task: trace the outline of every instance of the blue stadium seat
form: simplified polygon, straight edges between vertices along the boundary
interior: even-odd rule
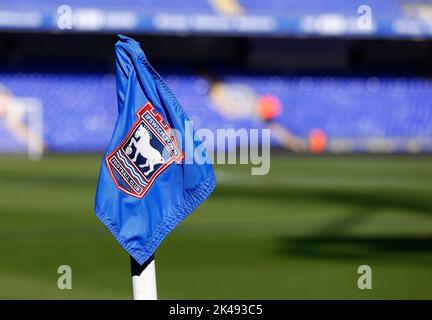
[[[258,97],[271,94],[277,96],[283,104],[282,112],[277,121],[301,137],[307,137],[312,129],[319,128],[325,130],[329,139],[366,139],[375,138],[404,139],[430,139],[432,135],[432,82],[425,78],[397,77],[343,77],[242,75],[233,73],[217,75],[227,86],[239,84],[245,86]],[[6,86],[18,97],[37,97],[42,101],[44,109],[45,137],[50,150],[64,152],[103,150],[109,141],[116,118],[116,100],[115,77],[110,74],[85,74],[1,73],[0,83]],[[198,128],[204,127],[214,130],[218,128],[263,127],[266,126],[255,117],[227,117],[219,111],[209,94],[211,84],[209,79],[192,73],[171,74],[167,72],[165,76],[168,83]],[[20,146],[11,142],[4,125],[0,119],[0,150],[7,151],[15,150]]]

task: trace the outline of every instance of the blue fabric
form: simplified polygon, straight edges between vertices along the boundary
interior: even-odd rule
[[[150,65],[138,42],[119,34],[120,40],[115,44],[117,73],[118,118],[112,138],[102,161],[95,202],[95,213],[126,251],[139,263],[143,264],[154,252],[166,235],[209,196],[215,186],[215,179],[212,167],[209,161],[201,164],[184,160],[202,143],[195,135],[193,128],[187,125],[188,117],[164,81]],[[193,147],[182,147],[188,137],[193,143]],[[208,160],[208,155],[201,145],[202,155]]]

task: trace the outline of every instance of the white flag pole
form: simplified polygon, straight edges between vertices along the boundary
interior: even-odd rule
[[[131,265],[132,289],[133,296],[133,300],[157,300],[156,274],[155,271],[155,260],[153,255],[141,266],[136,260],[130,257]]]

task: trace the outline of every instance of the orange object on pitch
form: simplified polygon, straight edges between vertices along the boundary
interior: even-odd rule
[[[320,129],[314,129],[310,131],[309,140],[309,148],[310,152],[318,154],[324,152],[326,148],[327,140],[327,136],[324,130]]]
[[[257,104],[257,108],[258,114],[261,119],[266,121],[270,121],[280,115],[281,111],[281,103],[279,99],[275,96],[271,95],[264,95],[266,96],[261,96],[258,100]]]

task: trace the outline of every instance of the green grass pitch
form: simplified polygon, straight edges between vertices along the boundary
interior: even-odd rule
[[[355,299],[432,298],[432,158],[427,156],[272,156],[270,175],[264,176],[250,176],[250,166],[216,166],[218,185],[213,195],[166,238],[156,254],[158,290],[160,299],[241,299],[340,298]],[[93,213],[93,202],[101,155],[49,155],[39,162],[32,162],[20,157],[0,157],[0,299],[130,299],[131,295],[128,257]],[[358,290],[357,285],[357,267],[364,264],[372,266],[373,290]],[[72,266],[72,290],[58,290],[57,285],[57,267],[64,264]]]

